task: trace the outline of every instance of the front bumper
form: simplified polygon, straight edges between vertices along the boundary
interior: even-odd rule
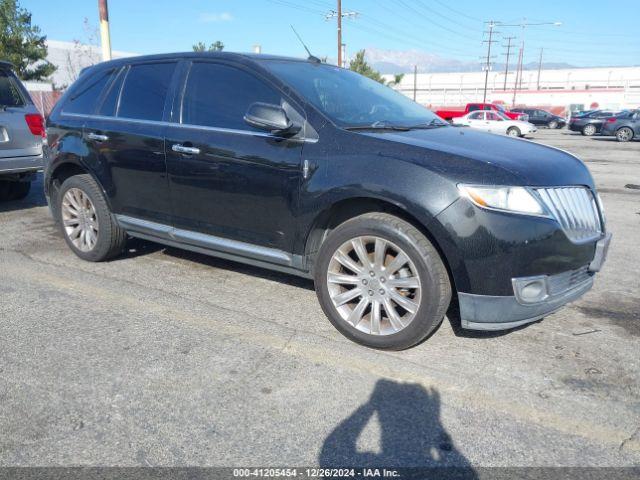
[[[42,170],[44,166],[44,157],[42,153],[41,155],[18,157],[0,158],[0,174],[29,172],[34,172]]]
[[[461,326],[466,329],[483,330],[501,330],[513,328],[538,320],[557,310],[568,303],[576,300],[589,291],[593,284],[593,275],[600,270],[606,258],[612,234],[608,234],[597,242],[594,257],[590,264],[576,270],[572,270],[554,275],[544,275],[533,277],[512,278],[514,296],[506,296],[478,295],[462,292],[458,294],[461,320]],[[535,287],[534,293],[539,299],[527,300],[527,287]]]

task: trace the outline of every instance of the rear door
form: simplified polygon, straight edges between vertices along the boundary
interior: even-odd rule
[[[132,64],[116,72],[96,111],[87,117],[84,130],[84,139],[89,148],[87,163],[94,166],[110,199],[113,213],[164,224],[171,224],[171,208],[168,185],[164,147],[164,138],[172,95],[172,84],[178,63],[175,59]]]
[[[0,67],[0,158],[36,156],[42,154],[42,138],[31,133],[25,118],[25,114],[38,114],[37,109],[33,105],[26,91],[20,84],[18,80],[10,70]]]

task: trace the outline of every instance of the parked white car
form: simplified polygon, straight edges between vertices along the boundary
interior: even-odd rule
[[[536,126],[528,122],[513,120],[499,112],[491,111],[473,111],[461,117],[453,118],[452,123],[455,125],[468,126],[472,128],[483,130],[492,133],[504,134],[516,137],[523,137],[526,135],[531,134],[537,131]]]

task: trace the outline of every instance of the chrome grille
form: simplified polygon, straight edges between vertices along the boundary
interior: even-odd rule
[[[554,217],[561,225],[566,235],[572,242],[579,243],[588,241],[598,238],[602,235],[602,227],[597,205],[594,196],[588,188],[582,187],[555,187],[553,188],[540,188],[536,189],[547,208]]]

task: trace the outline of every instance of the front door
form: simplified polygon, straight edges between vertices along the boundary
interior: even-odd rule
[[[243,118],[251,103],[258,102],[290,106],[280,90],[254,72],[243,67],[224,63],[202,61],[192,63],[186,77],[183,97],[176,109],[179,113],[175,125],[168,127],[166,149],[175,227],[182,229],[291,252],[296,230],[296,213],[301,176],[301,156],[304,143],[298,140],[287,140],[249,126]]]

